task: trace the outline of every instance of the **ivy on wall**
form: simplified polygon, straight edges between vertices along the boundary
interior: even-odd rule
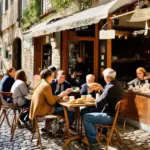
[[[40,2],[42,1],[38,0],[30,0],[30,6],[23,10],[22,15],[21,24],[22,22],[22,29],[24,30],[28,28],[35,22],[39,20],[39,17],[41,13],[41,4]]]
[[[90,7],[92,3],[92,0],[49,0],[51,3],[54,9],[57,11],[64,9],[69,7],[72,2],[77,2],[77,4],[78,4],[80,8],[78,9],[82,10],[86,9]]]
[[[22,15],[21,24],[22,22],[22,29],[25,30],[31,27],[35,22],[41,21],[44,19],[40,20],[41,10],[41,0],[30,0],[30,6],[23,10]],[[86,9],[90,7],[92,3],[92,0],[49,0],[51,3],[53,7],[53,12],[57,13],[57,12],[69,7],[72,4],[70,3],[76,2],[79,7],[80,11]],[[50,17],[49,15],[48,18]]]
[[[70,5],[73,0],[60,0],[62,1],[58,0],[49,0],[55,10],[57,10],[57,11],[67,7]]]

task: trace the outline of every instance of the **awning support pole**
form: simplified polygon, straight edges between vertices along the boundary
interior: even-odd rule
[[[136,12],[138,10],[135,10],[122,14],[111,17],[110,18],[111,20],[117,18],[123,17],[123,16],[131,14]]]

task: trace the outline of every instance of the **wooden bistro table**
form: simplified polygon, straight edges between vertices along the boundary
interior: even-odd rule
[[[76,140],[82,140],[82,123],[81,126],[81,130],[80,127],[80,123],[79,125],[80,121],[80,117],[81,119],[80,114],[80,107],[84,107],[83,106],[87,107],[91,106],[95,106],[95,102],[87,102],[79,104],[80,103],[69,104],[69,102],[67,102],[59,101],[58,103],[63,106],[64,110],[64,114],[66,126],[65,137],[67,136],[68,139],[66,141],[63,146],[63,149],[65,149],[70,142]],[[78,129],[77,135],[71,135],[70,130],[68,116],[68,108],[74,108],[76,113],[77,113]]]

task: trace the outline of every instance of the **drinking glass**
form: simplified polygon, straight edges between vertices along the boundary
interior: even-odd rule
[[[74,100],[76,98],[74,96],[70,96],[70,99],[68,100]]]
[[[87,97],[88,98],[92,97],[92,95],[90,94],[88,94]]]

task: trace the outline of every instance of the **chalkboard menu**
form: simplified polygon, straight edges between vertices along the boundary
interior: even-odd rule
[[[43,46],[43,53],[42,57],[43,55],[42,59],[43,57],[42,62],[42,68],[44,69],[48,67],[50,64],[51,66],[51,61],[52,57],[51,59],[52,52],[52,48],[50,44],[46,44],[44,45]]]

